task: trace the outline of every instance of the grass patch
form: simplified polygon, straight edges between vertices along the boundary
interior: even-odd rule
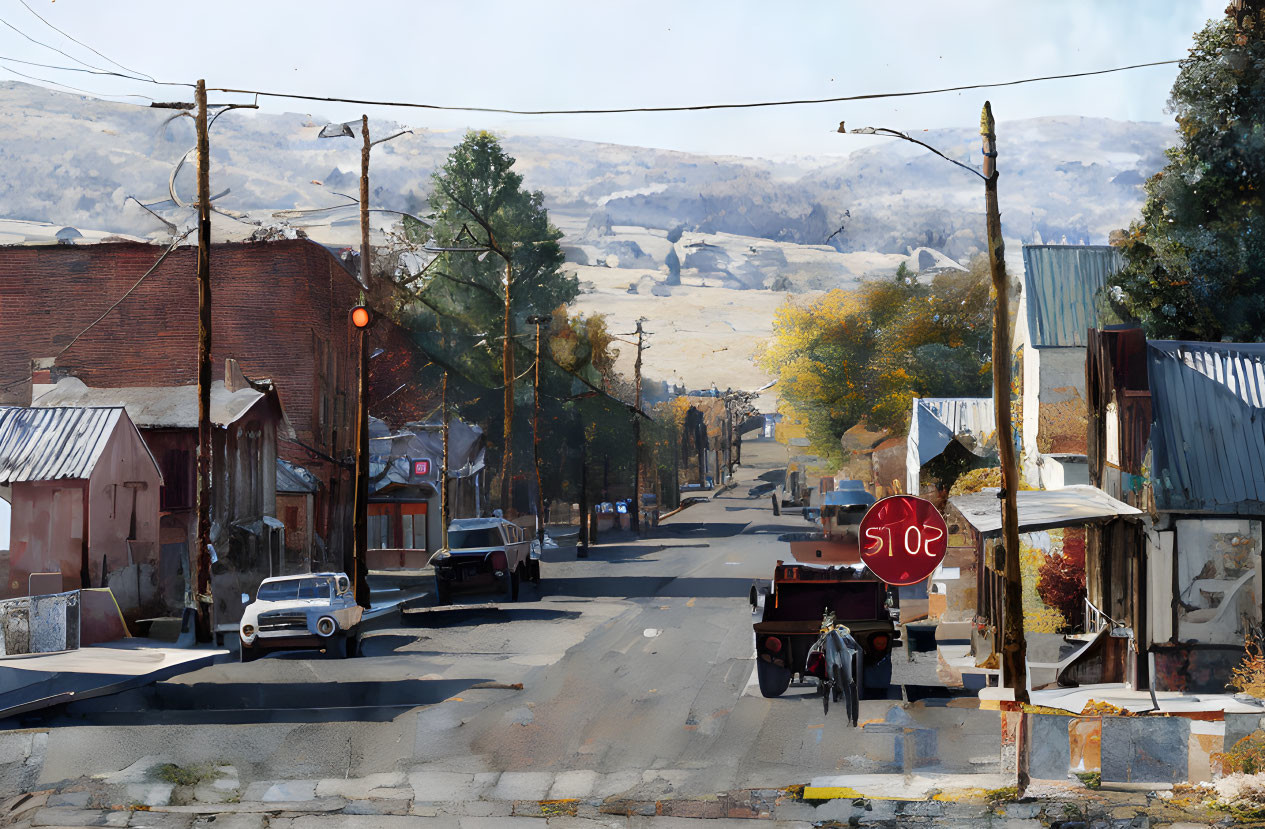
[[[1094,772],[1076,772],[1075,775],[1086,788],[1096,790],[1101,788],[1101,773],[1096,771]]]
[[[1019,796],[1018,786],[1009,786],[996,789],[988,790],[984,791],[984,798],[989,804],[994,805],[1017,800]]]
[[[158,780],[178,786],[195,786],[204,781],[217,779],[220,775],[213,765],[199,765],[186,768],[173,763],[165,763],[155,769],[154,775]]]

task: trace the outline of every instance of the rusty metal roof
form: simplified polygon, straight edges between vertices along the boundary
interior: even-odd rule
[[[1019,530],[1022,533],[1062,527],[1102,523],[1120,516],[1138,516],[1141,511],[1110,496],[1098,488],[1082,485],[1074,485],[1055,490],[1021,491],[1016,493]],[[1001,501],[996,490],[950,497],[949,502],[981,537],[997,536],[1002,532]]]
[[[1165,511],[1195,511],[1228,514],[1265,514],[1265,344],[1150,341],[1147,352],[1154,422],[1151,430],[1152,476],[1156,508]]]
[[[1119,249],[1108,246],[1048,245],[1025,245],[1023,249],[1024,279],[1029,337],[1033,347],[1083,347],[1087,345],[1087,330],[1098,326],[1097,295],[1107,280],[1121,268],[1123,260]]]
[[[0,407],[0,486],[18,482],[89,478],[121,417],[126,417],[123,407],[75,407],[53,408]]]

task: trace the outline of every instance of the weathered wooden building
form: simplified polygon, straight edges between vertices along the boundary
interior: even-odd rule
[[[0,494],[12,504],[12,525],[7,577],[0,587],[0,598],[29,595],[32,574],[61,574],[60,590],[109,586],[129,622],[143,616],[161,602],[158,574],[162,567],[159,545],[159,497],[163,479],[156,461],[123,407],[0,407]]]

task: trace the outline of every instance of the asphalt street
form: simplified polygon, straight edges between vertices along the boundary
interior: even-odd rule
[[[815,687],[792,687],[778,699],[764,699],[753,682],[754,651],[748,595],[753,579],[768,579],[776,560],[789,556],[779,534],[810,529],[796,509],[775,517],[769,498],[748,498],[747,491],[780,447],[746,444],[737,487],[667,518],[650,536],[608,533],[586,559],[578,559],[572,542],[546,551],[541,585],[524,584],[518,603],[489,604],[488,597],[465,596],[453,607],[420,606],[382,623],[365,637],[362,657],[341,661],[308,654],[278,654],[250,664],[223,662],[138,691],[67,706],[43,724],[50,729],[41,781],[115,773],[147,757],[161,756],[179,764],[214,762],[235,766],[245,780],[367,775],[390,772],[472,775],[507,772],[602,779],[611,791],[651,797],[799,783],[824,774],[891,770],[893,737],[850,728],[838,709],[825,716]],[[996,766],[997,718],[978,711],[943,712],[957,752],[987,772]],[[911,689],[935,683],[925,655],[920,661],[896,660],[894,700],[863,701],[861,720],[881,720],[900,704],[902,683]]]

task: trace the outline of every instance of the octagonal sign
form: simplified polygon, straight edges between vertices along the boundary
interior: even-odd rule
[[[861,560],[879,579],[890,585],[903,586],[916,584],[928,578],[947,554],[947,526],[942,516],[929,500],[909,495],[894,495],[879,500],[867,511],[860,525]]]

